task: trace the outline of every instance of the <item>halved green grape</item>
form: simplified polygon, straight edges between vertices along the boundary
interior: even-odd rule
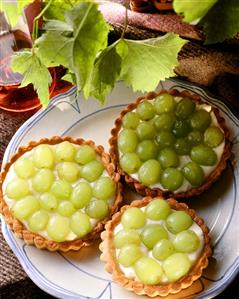
[[[14,204],[13,209],[13,213],[16,218],[20,220],[24,220],[28,218],[35,212],[40,209],[40,205],[37,199],[34,197],[30,195],[29,195],[18,201]]]
[[[180,232],[189,228],[193,223],[192,218],[184,211],[175,211],[168,216],[166,220],[166,226],[169,231],[174,234],[176,234]]]
[[[173,241],[171,241],[167,239],[160,239],[155,245],[152,252],[153,256],[157,259],[161,261],[166,259],[167,258],[172,254],[175,252],[174,246],[172,242]]]
[[[179,158],[178,156],[173,149],[169,148],[162,148],[164,149],[160,150],[158,157],[158,159],[160,163],[163,168],[174,167],[178,167],[179,165]]]
[[[72,145],[69,141],[65,141],[56,145],[55,152],[55,154],[57,161],[69,161],[69,162],[73,161],[75,156],[76,150],[76,149],[73,144]]]
[[[45,192],[49,191],[54,181],[54,176],[53,172],[49,169],[41,169],[40,171],[36,173],[32,180],[32,186],[35,191],[40,192]]]
[[[129,267],[135,263],[143,254],[140,249],[140,247],[134,244],[126,244],[128,245],[124,245],[120,250],[117,258],[119,263],[123,266],[125,267]]]
[[[191,267],[191,263],[189,259],[186,254],[182,253],[174,253],[165,260],[162,265],[164,271],[166,275],[169,280],[169,282],[174,282],[178,280],[182,277],[187,274]]]
[[[69,217],[76,211],[75,208],[71,202],[67,200],[65,200],[60,202],[57,208],[57,212],[61,215],[64,216]]]
[[[118,138],[118,144],[119,150],[123,153],[125,153],[134,152],[137,146],[138,142],[138,138],[135,131],[134,131],[130,129],[125,129],[121,131]]]
[[[161,179],[161,183],[164,188],[170,190],[170,191],[174,191],[181,187],[181,186],[183,182],[183,176],[180,170],[175,168],[168,168],[163,171]]]
[[[152,249],[159,240],[168,238],[168,234],[166,230],[159,224],[150,224],[145,226],[140,235],[140,237],[145,246],[149,249]]]
[[[146,219],[144,212],[138,208],[134,207],[130,207],[132,208],[128,208],[123,214],[121,220],[121,222],[124,228],[129,229],[137,229],[142,227],[145,225]]]
[[[193,161],[199,164],[206,166],[212,166],[216,164],[217,162],[217,156],[215,152],[209,147],[205,145],[200,145],[196,146],[191,149],[190,156]]]
[[[28,182],[22,179],[15,179],[7,184],[6,189],[6,195],[10,198],[15,199],[19,199],[23,197],[24,197],[30,193],[30,191],[29,187]]]
[[[170,147],[174,144],[176,139],[175,138],[175,137],[171,132],[167,131],[162,131],[158,133],[157,134],[155,138],[156,142],[160,148]]]
[[[46,144],[39,144],[33,151],[33,156],[32,154],[34,165],[39,168],[47,168],[52,169],[54,166],[54,155],[53,151],[50,146],[49,146]]]
[[[164,113],[159,115],[155,118],[154,123],[155,128],[159,131],[171,131],[173,127],[175,120],[175,119],[172,114],[168,113]]]
[[[113,180],[109,177],[101,177],[95,184],[93,190],[93,195],[98,199],[107,200],[114,196],[116,188],[116,186]]]
[[[47,225],[49,218],[49,216],[47,212],[43,210],[38,210],[40,211],[37,211],[29,218],[28,223],[30,229],[34,232],[39,232],[45,229]]]
[[[148,218],[152,220],[157,220],[166,219],[169,214],[171,213],[171,209],[167,201],[159,198],[159,199],[156,198],[148,204],[146,208],[145,213],[147,217]]]
[[[48,236],[52,239],[57,242],[61,242],[65,241],[67,237],[70,232],[70,229],[69,222],[68,218],[59,215],[55,215],[50,218],[47,226],[47,230]]]
[[[176,251],[186,253],[191,253],[195,251],[199,248],[200,243],[200,239],[199,238],[195,232],[190,230],[186,230],[177,234],[175,240],[174,238],[173,244],[176,250]]]
[[[204,133],[204,141],[206,145],[213,148],[218,146],[222,143],[224,139],[224,135],[220,128],[213,126],[208,128],[207,128],[205,132]]]
[[[89,216],[82,212],[78,211],[75,213],[74,213],[70,219],[70,227],[73,232],[79,237],[83,237],[92,231],[92,227]]]
[[[120,165],[123,170],[129,174],[131,174],[137,172],[142,163],[141,162],[139,158],[136,153],[125,153],[120,159]]]
[[[73,162],[62,162],[57,165],[57,169],[58,175],[60,179],[65,180],[69,182],[74,182],[78,179],[79,173],[79,168],[77,164]]]
[[[199,186],[203,183],[204,179],[204,173],[203,169],[196,163],[194,162],[190,162],[186,164],[182,169],[183,174],[186,179],[194,186]]]
[[[124,246],[125,245],[130,244],[134,244],[139,245],[141,242],[139,234],[136,230],[130,229],[122,229],[124,230],[120,230],[114,237],[114,244],[116,248],[120,248]]]
[[[55,211],[58,205],[58,202],[55,196],[51,193],[43,193],[42,195],[41,193],[39,200],[40,204],[43,209],[48,211],[51,212]]]
[[[185,97],[177,103],[175,111],[175,115],[180,119],[186,119],[194,112],[196,104],[189,98]]]
[[[174,146],[174,148],[175,150],[178,155],[188,155],[190,152],[191,148],[190,144],[186,138],[178,138],[175,143]]]
[[[176,120],[174,124],[173,129],[172,131],[174,135],[178,138],[180,137],[184,137],[187,136],[190,131],[191,130],[189,125],[187,121],[183,120]]]
[[[140,119],[145,120],[149,120],[154,117],[155,113],[154,106],[150,103],[151,102],[145,101],[143,102],[138,105],[136,110],[138,115],[139,115]]]
[[[88,205],[92,197],[93,192],[90,184],[86,182],[79,182],[74,188],[72,193],[71,196],[71,201],[75,207],[75,208],[80,209]]]
[[[92,182],[98,179],[102,174],[104,170],[104,167],[102,163],[96,160],[93,160],[82,167],[80,171],[81,177],[90,182]]]
[[[202,132],[206,130],[210,124],[211,122],[211,118],[210,113],[203,109],[202,109],[195,111],[192,115],[190,119],[190,123],[193,130],[197,130]]]
[[[139,122],[139,117],[137,113],[133,112],[127,112],[124,116],[122,120],[123,127],[129,129],[134,129],[138,126]]]
[[[94,149],[91,146],[87,145],[80,145],[77,150],[77,152],[75,157],[75,161],[80,164],[86,164],[90,162],[91,161],[96,159],[96,153]]]
[[[32,177],[35,173],[35,169],[34,164],[31,159],[25,158],[19,158],[14,164],[14,169],[16,173],[19,178],[26,179]]]
[[[155,285],[159,283],[160,283],[163,272],[161,265],[155,260],[151,258],[144,256],[137,260],[134,265],[134,268],[136,275],[141,282],[147,285]]]
[[[137,147],[136,152],[138,156],[141,160],[142,161],[147,161],[147,160],[156,158],[158,150],[156,144],[151,140],[144,140],[140,142]]]
[[[67,182],[63,180],[58,180],[54,182],[51,188],[51,192],[57,197],[55,198],[62,199],[66,199],[70,198],[70,196],[72,192],[72,186]]]
[[[174,110],[176,105],[176,103],[173,96],[169,94],[165,93],[156,98],[154,103],[154,107],[156,111],[158,114],[170,112]]]
[[[109,207],[107,201],[98,199],[99,200],[92,200],[87,206],[85,210],[88,215],[92,218],[97,219],[102,219],[106,217],[109,213]]]
[[[192,131],[188,134],[187,139],[190,144],[190,145],[194,146],[199,144],[202,143],[203,139],[203,134],[199,131]]]
[[[156,160],[151,159],[143,163],[139,169],[138,173],[140,182],[147,186],[152,185],[158,182],[159,182],[160,177],[161,173],[161,167],[160,163]]]
[[[152,139],[154,137],[155,133],[154,125],[152,123],[148,122],[144,121],[146,122],[141,122],[138,126],[136,130],[137,136],[142,140],[148,139]]]

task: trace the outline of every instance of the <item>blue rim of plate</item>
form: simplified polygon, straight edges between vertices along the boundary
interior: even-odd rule
[[[100,298],[108,291],[110,299],[112,298],[111,287],[111,281],[109,280],[107,285],[98,297],[93,298],[84,296],[67,290],[53,283],[46,278],[43,273],[38,270],[30,260],[27,255],[25,250],[26,244],[19,245],[14,238],[13,234],[4,221],[3,217],[1,218],[2,224],[2,232],[8,244],[13,251],[25,271],[34,283],[44,291],[56,297],[63,298],[96,299]],[[39,111],[23,124],[14,135],[7,148],[4,157],[9,157],[10,153],[16,150],[17,144],[20,144],[22,134],[40,119],[48,112],[53,109],[56,103],[60,100],[68,96],[74,95],[76,92],[76,87],[73,87],[66,92],[56,96],[52,99],[47,109]],[[196,93],[200,93],[216,102],[227,116],[239,127],[239,124],[235,123],[239,120],[239,115],[227,101],[226,104],[217,97],[211,94],[204,89],[178,79],[171,79],[174,83],[179,84],[172,87],[186,88],[188,89],[193,86],[192,92]],[[199,299],[212,298],[218,295],[232,282],[239,272],[239,255],[230,267],[229,267],[219,279],[220,283],[208,291],[203,291],[196,297]],[[72,107],[80,112],[79,107],[75,107],[72,103]],[[113,108],[113,106],[107,107],[108,109]],[[104,108],[97,111],[97,112],[101,112]]]

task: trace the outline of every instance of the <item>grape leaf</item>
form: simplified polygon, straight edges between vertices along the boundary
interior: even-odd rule
[[[134,91],[150,91],[155,89],[160,81],[175,75],[173,70],[178,64],[177,56],[182,46],[187,42],[175,34],[171,33],[161,37],[138,41],[128,40],[121,40],[128,46],[128,53],[122,60],[122,68],[121,77],[125,80],[128,85],[131,85]]]
[[[80,0],[53,0],[50,6],[44,14],[44,18],[47,19],[54,19],[64,21],[65,18],[64,17],[65,11],[72,9],[72,7],[76,4],[80,2]],[[50,1],[48,0],[46,0],[45,3],[46,4]]]
[[[76,81],[75,74],[69,72],[65,74],[61,79],[69,82],[73,84],[74,86],[76,83]]]

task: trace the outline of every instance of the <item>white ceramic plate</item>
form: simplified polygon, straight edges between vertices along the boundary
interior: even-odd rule
[[[169,296],[168,298],[210,298],[215,296],[228,286],[239,271],[239,200],[238,196],[239,176],[238,154],[239,150],[239,121],[226,104],[206,94],[203,90],[186,83],[178,81],[168,81],[161,84],[158,89],[164,88],[168,89],[175,87],[179,89],[187,89],[199,94],[207,101],[220,108],[230,130],[234,156],[231,159],[226,170],[212,188],[198,198],[190,201],[189,205],[197,210],[200,216],[204,218],[209,228],[214,248],[214,253],[209,265],[202,277],[189,288],[176,295]],[[98,246],[71,253],[53,253],[39,250],[32,246],[25,245],[21,240],[16,238],[2,220],[2,229],[5,238],[30,278],[43,290],[57,297],[64,298],[105,298],[109,299],[138,298],[140,297],[125,290],[113,282],[110,275],[104,271],[104,265],[100,262]],[[95,140],[96,144],[102,144],[108,150],[108,138],[115,119],[126,104],[133,101],[140,94],[135,94],[120,82],[108,99],[106,105],[102,106],[92,99],[86,101],[79,97],[75,103],[75,89],[56,97],[45,111],[40,111],[27,121],[17,132],[12,139],[5,153],[4,162],[15,152],[20,145],[26,144],[31,140],[38,140],[43,137],[58,135],[70,135],[74,137],[81,137]]]

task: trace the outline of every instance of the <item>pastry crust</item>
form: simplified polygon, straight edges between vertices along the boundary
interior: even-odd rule
[[[187,191],[179,192],[165,191],[158,188],[151,188],[144,185],[137,180],[133,178],[128,174],[122,170],[119,164],[118,146],[117,145],[118,134],[121,128],[123,116],[128,112],[134,110],[142,101],[147,100],[152,100],[158,96],[165,93],[180,97],[188,97],[193,100],[197,104],[201,104],[206,103],[201,100],[200,96],[191,93],[187,91],[183,91],[181,92],[175,89],[167,91],[168,90],[162,90],[158,93],[152,92],[143,97],[139,97],[135,102],[130,104],[121,112],[119,117],[115,121],[115,125],[111,132],[111,137],[109,141],[110,147],[110,153],[112,160],[112,162],[116,165],[118,173],[124,178],[125,182],[137,192],[143,196],[162,196],[166,198],[170,197],[179,198],[189,198],[200,194],[208,189],[219,177],[224,169],[226,168],[227,162],[231,155],[231,143],[229,139],[229,131],[226,126],[224,118],[220,116],[219,109],[212,107],[212,110],[214,113],[220,126],[224,133],[225,143],[224,150],[220,160],[217,166],[205,179],[202,185],[198,187],[193,187]]]
[[[5,165],[0,175],[0,212],[4,217],[5,220],[17,237],[21,238],[28,244],[34,245],[40,249],[47,249],[50,251],[57,251],[57,250],[65,252],[71,250],[78,250],[83,247],[89,246],[95,242],[95,240],[99,238],[100,233],[104,228],[105,223],[111,218],[114,213],[118,211],[122,200],[122,187],[119,181],[121,177],[115,171],[114,163],[111,163],[110,156],[104,152],[104,148],[101,146],[96,146],[92,140],[86,141],[83,139],[74,139],[70,137],[61,137],[55,136],[49,139],[44,138],[37,142],[31,141],[27,146],[23,146],[19,148],[17,153],[12,156],[10,161]],[[14,162],[25,153],[31,150],[40,144],[45,144],[54,145],[64,141],[68,141],[74,144],[79,145],[85,144],[91,146],[101,158],[102,162],[111,178],[113,179],[116,184],[116,191],[115,200],[112,206],[108,217],[98,222],[91,232],[81,239],[76,239],[71,241],[57,242],[47,239],[36,233],[30,231],[25,227],[23,223],[16,219],[4,199],[2,185],[5,179],[9,169]]]
[[[208,229],[204,223],[203,219],[200,218],[193,209],[189,209],[187,205],[183,203],[179,203],[175,200],[171,198],[167,199],[167,201],[172,209],[185,211],[186,213],[190,215],[193,220],[202,229],[204,236],[204,246],[201,254],[199,258],[188,273],[188,274],[183,277],[179,280],[175,282],[161,285],[146,285],[132,278],[127,278],[121,270],[117,261],[115,253],[116,251],[114,244],[114,228],[120,223],[121,217],[125,210],[130,207],[136,207],[140,208],[146,206],[153,198],[148,196],[140,200],[133,201],[131,205],[123,206],[120,211],[115,214],[112,219],[106,224],[105,229],[101,234],[102,243],[100,245],[100,250],[102,251],[101,260],[106,263],[105,268],[112,276],[113,280],[120,284],[128,290],[132,291],[139,295],[147,295],[151,297],[160,296],[166,296],[169,294],[174,294],[179,292],[179,291],[188,287],[202,275],[202,270],[208,266],[208,258],[211,256],[212,252],[210,245],[210,238],[208,233]]]

